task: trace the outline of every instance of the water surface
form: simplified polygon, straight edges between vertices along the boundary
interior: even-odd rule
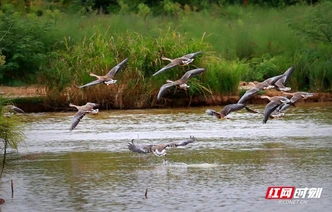
[[[303,104],[288,110],[283,118],[269,120],[266,124],[262,124],[262,115],[243,112],[231,113],[229,120],[219,120],[203,113],[207,108],[160,109],[156,110],[126,110],[104,111],[97,115],[88,115],[83,118],[75,130],[69,131],[71,119],[75,112],[61,113],[38,113],[25,115],[25,133],[28,139],[19,148],[19,154],[12,153],[0,183],[0,197],[7,201],[0,207],[0,211],[260,211],[329,211],[332,207],[332,104],[328,103],[320,104]],[[323,187],[321,199],[306,199],[308,204],[296,204],[290,205],[278,204],[278,200],[265,200],[267,186]],[[188,136],[196,136],[196,142],[185,147],[167,150],[167,165],[163,164],[163,158],[151,157],[130,152],[126,144],[133,139],[138,143],[154,144],[190,138]],[[10,179],[14,180],[15,198],[11,198]],[[254,106],[255,109],[263,110],[263,106]],[[211,109],[221,110],[220,106]],[[146,189],[148,199],[144,196]]]

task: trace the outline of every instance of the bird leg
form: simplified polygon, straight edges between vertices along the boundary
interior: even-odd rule
[[[253,110],[246,106],[245,108],[248,112],[255,113],[260,113],[257,111]]]
[[[165,156],[163,161],[163,165],[167,165],[168,163],[166,155]]]

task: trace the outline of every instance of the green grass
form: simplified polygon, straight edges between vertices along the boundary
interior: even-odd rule
[[[42,64],[42,76],[38,79],[48,87],[48,96],[51,101],[83,102],[91,99],[104,102],[109,107],[139,107],[153,106],[159,89],[166,79],[177,80],[188,70],[199,67],[206,68],[207,72],[189,81],[191,88],[187,95],[194,96],[217,94],[238,94],[238,81],[261,81],[269,77],[282,73],[291,66],[295,66],[295,71],[289,83],[293,90],[328,91],[332,90],[331,43],[322,43],[317,40],[310,39],[310,31],[299,31],[297,26],[315,27],[307,23],[315,16],[320,20],[315,7],[298,5],[280,9],[236,6],[215,7],[197,12],[180,11],[176,17],[143,15],[139,14],[93,15],[79,16],[64,14],[56,11],[45,13],[41,18],[44,22],[49,24],[50,29],[44,37],[58,41],[50,48],[57,52],[49,54],[48,64]],[[111,88],[100,85],[82,90],[75,90],[70,86],[83,84],[95,79],[88,75],[90,71],[99,74],[104,74],[115,65],[127,57],[130,59],[122,71],[116,76],[119,84]],[[175,67],[155,77],[150,76],[168,62],[160,60],[161,55],[173,58],[200,50],[204,53],[197,57],[189,67]],[[316,7],[328,10],[332,4],[327,3]],[[314,23],[329,23],[330,16],[326,16],[326,20]]]

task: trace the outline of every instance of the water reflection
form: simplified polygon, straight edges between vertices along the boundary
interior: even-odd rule
[[[221,121],[204,114],[205,108],[191,108],[170,110],[107,111],[95,116],[86,116],[73,132],[68,131],[73,113],[56,113],[28,114],[26,129],[27,140],[25,145],[20,147],[20,158],[10,161],[0,182],[0,197],[5,199],[6,203],[0,206],[1,211],[171,211],[257,211],[284,210],[288,211],[309,210],[323,210],[331,206],[332,188],[330,181],[332,174],[332,133],[331,129],[332,105],[304,104],[287,112],[287,116],[281,119],[271,120],[265,125],[261,124],[262,118],[259,114],[233,113],[230,120]],[[264,199],[267,186],[284,185],[300,187],[323,187],[322,199],[309,200],[307,205],[279,205],[276,201]],[[156,143],[179,139],[188,139],[190,135],[196,136],[196,142],[184,148],[167,150],[168,165],[162,165],[162,158],[152,157],[146,161],[146,156],[130,152],[127,148],[127,143],[132,139],[136,139],[140,143]],[[10,179],[14,179],[15,195],[11,200]],[[148,188],[148,198],[143,197]],[[263,109],[263,105],[254,109]]]

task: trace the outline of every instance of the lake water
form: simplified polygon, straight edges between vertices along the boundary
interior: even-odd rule
[[[246,113],[245,110],[230,114],[229,120],[219,120],[204,113],[207,108],[193,108],[146,110],[120,110],[102,111],[97,115],[86,115],[74,131],[69,131],[71,119],[76,112],[56,113],[37,113],[24,115],[26,142],[19,147],[19,154],[11,152],[3,176],[0,180],[0,198],[5,199],[6,203],[0,206],[0,211],[116,211],[208,211],[331,211],[332,204],[332,103],[307,103],[288,110],[283,118],[269,120],[266,124],[262,124],[262,115],[258,114]],[[297,188],[324,188],[320,198],[311,199],[305,198],[295,204],[283,204],[276,200],[266,200],[265,195],[269,186],[293,186]],[[126,144],[133,139],[140,144],[155,144],[177,140],[187,139],[191,136],[195,136],[197,141],[182,148],[167,149],[167,164],[163,163],[163,157],[143,155],[129,151]],[[14,197],[12,197],[10,180],[14,181]],[[264,105],[256,105],[252,108],[262,111]],[[221,107],[213,107],[209,109],[221,110]],[[147,188],[147,198],[144,197]]]

